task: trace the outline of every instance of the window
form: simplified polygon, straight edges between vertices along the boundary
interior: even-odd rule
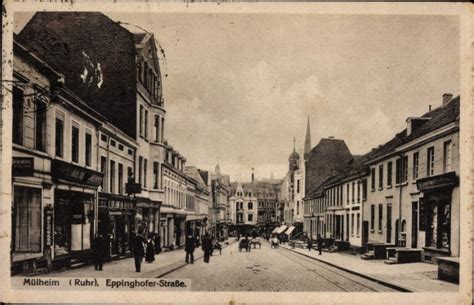
[[[371,190],[375,190],[375,168],[371,168]]]
[[[354,214],[351,214],[351,235],[354,235]]]
[[[251,210],[253,209],[253,203],[252,202],[248,202],[248,209]]]
[[[357,181],[357,202],[360,202],[360,181]]]
[[[380,165],[379,166],[379,189],[383,189],[383,164],[382,164]]]
[[[368,180],[364,179],[362,181],[362,196],[363,200],[366,200],[367,198],[367,181]]]
[[[417,152],[416,151],[413,155],[413,181],[417,180],[419,175],[419,153]]]
[[[55,155],[58,157],[63,157],[64,151],[64,117],[60,115],[62,114],[57,113],[56,115],[55,130]]]
[[[127,181],[131,181],[129,180],[132,179],[131,182],[134,182],[133,172],[131,167],[127,167]]]
[[[375,222],[374,224],[375,218],[375,205],[373,204],[371,205],[370,216],[370,229],[373,230],[374,230],[375,226]]]
[[[119,144],[118,147],[119,150],[122,151],[124,150],[124,146],[121,144]]]
[[[115,147],[116,145],[116,141],[112,139],[110,141],[110,146]]]
[[[431,176],[434,175],[434,147],[429,147],[427,151],[427,176]]]
[[[72,126],[71,146],[72,161],[74,162],[78,162],[79,160],[79,128],[75,126]]]
[[[300,191],[300,181],[298,178],[297,183],[297,192],[299,195]]]
[[[34,252],[39,253],[41,249],[41,189],[19,186],[15,186],[14,189],[12,225],[14,229],[12,242],[15,252]]]
[[[360,236],[360,213],[357,213],[357,236]]]
[[[119,194],[123,194],[123,164],[119,163],[118,166],[118,192]]]
[[[443,157],[443,172],[446,173],[451,171],[451,167],[452,149],[452,144],[451,140],[444,142]]]
[[[403,183],[407,181],[408,171],[408,157],[406,156],[402,157],[404,158],[400,158],[396,160],[396,184],[398,184]]]
[[[85,158],[86,166],[91,166],[92,147],[92,136],[90,133],[86,133],[85,136]]]
[[[352,182],[352,201],[354,204],[355,198],[355,182]]]
[[[138,164],[139,168],[138,173],[138,183],[142,184],[142,169],[143,157],[139,156],[139,160]]]
[[[158,189],[159,173],[159,163],[157,162],[153,162],[153,178],[154,176],[153,187],[154,189]]]
[[[350,186],[348,183],[346,186],[346,195],[347,199],[346,197],[346,202],[349,203],[350,191]]]
[[[379,204],[378,209],[378,230],[381,231],[382,231],[383,212],[383,204]]]
[[[248,221],[251,222],[253,221],[253,214],[248,214]]]
[[[104,134],[101,134],[101,141],[106,142],[107,142],[108,137]]]
[[[139,135],[142,136],[143,134],[143,130],[144,114],[144,108],[141,104],[140,106],[139,119]]]
[[[144,186],[146,189],[147,185],[147,159],[144,159],[143,171],[144,175]]]
[[[162,143],[164,139],[164,117],[162,117],[161,120],[161,133],[160,137]]]
[[[133,150],[132,149],[128,149],[128,155],[133,155]]]
[[[115,161],[111,160],[110,161],[110,193],[114,193],[115,191]]]
[[[12,100],[13,106],[13,122],[12,128],[13,136],[12,140],[14,143],[22,145],[23,143],[23,138],[24,116],[24,102],[23,91],[14,86],[13,91],[13,102]]]
[[[47,108],[45,103],[39,100],[36,100],[35,104],[36,108],[35,115],[35,148],[38,150],[42,151],[46,151],[46,130],[47,112]]]
[[[144,135],[145,139],[148,139],[148,110],[145,110],[144,125]]]
[[[157,142],[161,142],[160,139],[160,117],[157,115],[155,115],[155,121],[154,125],[155,129],[155,141]]]
[[[392,186],[392,174],[393,176],[392,172],[393,164],[390,160],[390,162],[388,162],[387,167],[387,187],[388,187]]]
[[[300,202],[298,200],[297,203],[297,213],[295,214],[299,215],[300,206]]]
[[[106,179],[107,165],[107,161],[106,157],[102,156],[101,157],[100,163],[101,165],[100,171],[104,174],[104,178],[103,178],[101,186],[104,191],[106,191],[106,185],[107,177]]]

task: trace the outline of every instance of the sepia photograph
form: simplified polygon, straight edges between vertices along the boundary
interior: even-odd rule
[[[473,203],[462,196],[464,166],[470,169],[472,156],[463,156],[461,128],[463,105],[471,102],[471,96],[462,96],[462,30],[460,14],[338,13],[247,11],[129,11],[68,8],[61,10],[22,10],[13,12],[11,74],[2,74],[3,106],[11,118],[2,122],[2,155],[11,138],[9,166],[2,165],[3,190],[10,189],[9,226],[9,267],[12,289],[46,291],[50,289],[77,290],[204,292],[425,293],[456,297],[461,288],[464,246],[472,239],[464,236],[466,206]]]

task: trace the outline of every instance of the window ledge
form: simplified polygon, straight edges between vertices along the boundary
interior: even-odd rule
[[[391,189],[392,187],[392,185],[389,185],[385,188],[387,189]]]
[[[383,234],[383,230],[379,230],[378,232],[379,234]]]
[[[383,190],[383,187],[379,187],[378,190]]]
[[[375,192],[375,189],[371,189],[370,191],[373,192]]]
[[[370,232],[373,233],[376,231],[373,229],[371,229]]]

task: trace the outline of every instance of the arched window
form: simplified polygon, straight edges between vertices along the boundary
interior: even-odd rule
[[[252,202],[248,202],[248,209],[251,210],[253,209],[253,203]]]

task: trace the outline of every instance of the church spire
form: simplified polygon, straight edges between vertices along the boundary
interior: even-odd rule
[[[309,115],[308,117],[307,126],[305,142],[304,147],[304,159],[307,160],[308,160],[309,156],[309,154],[311,151],[311,139],[310,126]]]

